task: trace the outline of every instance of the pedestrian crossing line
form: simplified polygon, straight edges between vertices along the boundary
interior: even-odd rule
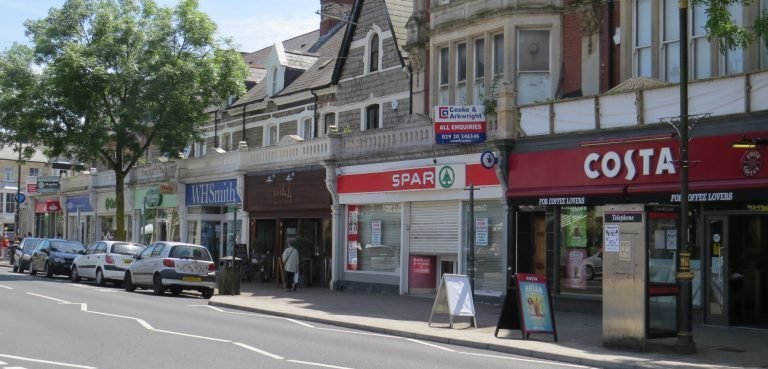
[[[351,368],[345,367],[332,365],[317,363],[303,361],[295,360],[287,360],[290,362],[300,364],[329,368],[340,369],[353,369]]]
[[[8,286],[2,285],[0,285],[0,288],[9,289],[9,290],[13,290],[13,288]],[[4,365],[5,364],[0,364],[0,365]]]
[[[59,362],[51,361],[24,357],[4,354],[0,354],[0,357],[8,359],[12,359],[16,360],[40,363],[53,365],[67,367],[83,369],[98,369],[95,367],[88,366]]]

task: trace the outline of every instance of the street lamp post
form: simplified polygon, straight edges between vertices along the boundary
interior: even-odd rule
[[[23,143],[19,142],[18,150],[19,152],[18,161],[17,184],[17,190],[15,200],[16,198],[15,225],[15,232],[16,236],[19,236],[20,218],[20,207],[21,203],[19,201],[21,190],[20,186],[21,182],[22,160],[22,144]]]
[[[689,225],[689,165],[688,154],[689,144],[688,89],[688,21],[687,16],[688,0],[679,0],[680,74],[680,118],[679,122],[680,154],[680,236],[680,248],[678,264],[677,279],[679,290],[678,307],[678,327],[676,347],[679,352],[686,353],[696,352],[692,331],[692,280],[694,276],[690,269],[690,263],[691,251]]]

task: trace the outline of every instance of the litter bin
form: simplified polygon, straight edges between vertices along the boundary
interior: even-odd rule
[[[231,256],[220,258],[220,268],[217,274],[217,285],[220,295],[240,295],[240,258],[235,258]]]

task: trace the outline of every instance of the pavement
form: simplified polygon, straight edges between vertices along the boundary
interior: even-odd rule
[[[447,314],[434,314],[432,325],[428,324],[434,300],[431,298],[345,291],[341,292],[319,287],[300,288],[297,293],[278,288],[273,282],[242,282],[240,295],[216,295],[209,301],[209,305],[295,319],[440,343],[484,349],[536,358],[603,368],[768,368],[768,330],[695,324],[693,330],[697,351],[692,354],[679,354],[671,350],[676,339],[655,340],[652,348],[646,352],[624,351],[605,348],[602,344],[602,316],[597,314],[554,311],[559,341],[554,343],[552,335],[534,334],[527,340],[522,340],[520,331],[500,330],[497,338],[494,334],[501,309],[500,305],[475,303],[477,327],[471,327],[470,320],[464,317],[455,317],[453,329],[449,327]],[[0,260],[0,267],[11,268],[7,260]]]

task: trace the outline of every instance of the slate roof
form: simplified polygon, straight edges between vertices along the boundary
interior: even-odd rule
[[[339,51],[344,37],[343,27],[339,27],[332,32],[334,32],[327,41],[320,46],[316,53],[318,57],[317,61],[305,72],[292,83],[281,91],[278,95],[283,96],[315,88],[326,86],[330,84],[332,80],[333,71],[338,58]]]
[[[393,31],[398,47],[402,55],[408,54],[404,51],[404,47],[407,41],[407,33],[406,24],[413,11],[414,0],[384,0],[387,7]]]

